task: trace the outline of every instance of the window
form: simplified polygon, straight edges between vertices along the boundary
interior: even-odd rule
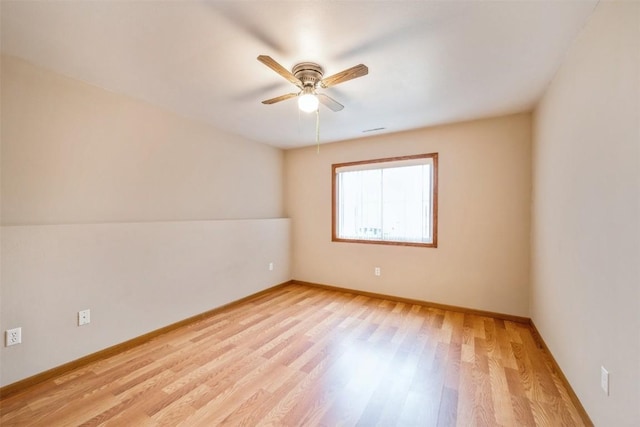
[[[336,164],[332,165],[333,188],[332,201],[332,241],[432,247],[437,247],[437,153]]]

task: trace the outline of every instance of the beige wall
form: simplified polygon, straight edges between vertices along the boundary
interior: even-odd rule
[[[534,120],[532,270],[531,314],[534,321],[593,421],[599,426],[640,426],[640,75],[640,4],[601,2],[571,49],[536,111]],[[600,366],[609,369],[611,389],[608,398],[600,388]]]
[[[248,220],[187,221],[19,226],[2,226],[2,275],[0,324],[3,329],[22,326],[23,344],[0,349],[0,385],[5,385],[214,308],[289,280],[289,219],[258,219]],[[77,311],[91,309],[91,324],[77,327]],[[270,262],[274,263],[274,270],[267,269]]]
[[[283,208],[282,183],[283,154],[281,150],[224,133],[205,124],[180,117],[165,110],[52,73],[14,58],[2,56],[2,117],[2,221],[3,225],[138,221],[257,218],[281,217]]]
[[[1,151],[2,199],[0,311],[0,330],[22,326],[23,344],[0,348],[0,385],[5,385],[290,279],[289,268],[289,220],[277,218],[283,214],[283,153],[279,149],[253,143],[136,100],[76,81],[9,57],[2,57],[1,92]],[[90,326],[76,327],[77,311],[89,308],[93,314]],[[267,268],[270,262],[276,265],[272,272]]]
[[[531,117],[527,113],[511,116],[330,144],[321,145],[319,155],[314,147],[285,151],[286,215],[292,219],[292,275],[294,279],[515,315],[528,316],[530,197],[530,151]],[[438,249],[331,242],[331,164],[343,162],[432,152],[439,152],[439,202]],[[373,276],[374,267],[381,267],[381,277]]]

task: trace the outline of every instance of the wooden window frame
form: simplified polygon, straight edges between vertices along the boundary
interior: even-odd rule
[[[351,162],[332,164],[332,242],[358,243],[384,245],[401,246],[407,246],[437,248],[438,234],[438,153],[428,153],[424,154],[412,155],[405,156],[375,159]],[[343,167],[400,161],[419,159],[430,158],[432,162],[433,166],[432,187],[433,185],[432,198],[432,243],[407,242],[378,240],[360,239],[347,239],[338,237],[337,232],[337,202],[338,192],[336,187],[337,183],[337,175],[336,170]]]

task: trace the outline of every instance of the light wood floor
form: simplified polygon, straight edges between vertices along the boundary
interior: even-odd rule
[[[295,284],[291,284],[221,311],[208,318],[166,334],[126,352],[101,360],[0,401],[1,426],[90,426],[97,425],[130,426],[155,425],[214,426],[218,425],[331,426],[344,425],[377,426],[584,426],[562,381],[553,373],[547,356],[536,343],[529,325]]]

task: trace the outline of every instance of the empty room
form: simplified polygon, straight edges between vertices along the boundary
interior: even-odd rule
[[[0,425],[5,426],[640,426],[640,1],[254,1],[36,1],[0,0],[0,331]]]

